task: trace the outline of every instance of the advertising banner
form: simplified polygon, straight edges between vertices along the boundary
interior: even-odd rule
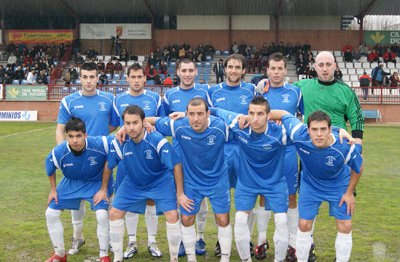
[[[0,111],[0,121],[37,121],[37,111]]]
[[[72,42],[73,38],[73,30],[8,30],[8,40],[17,43],[21,42],[28,43],[45,43],[43,42],[49,43],[53,42],[57,43],[61,43],[69,41]]]
[[[89,24],[82,23],[80,26],[80,35],[81,39],[111,39],[111,37],[119,35],[121,39],[151,39],[151,24]]]
[[[365,31],[365,41],[367,45],[374,45],[378,43],[382,45],[387,44],[392,44],[396,43],[400,44],[400,31]]]
[[[6,100],[17,100],[22,101],[20,100],[33,101],[43,101],[47,100],[47,85],[6,85]]]

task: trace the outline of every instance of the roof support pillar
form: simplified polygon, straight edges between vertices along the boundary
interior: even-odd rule
[[[231,0],[227,0],[228,14],[228,42],[228,46],[229,48],[232,44],[232,2]]]
[[[142,0],[144,5],[146,8],[151,18],[151,32],[152,46],[152,50],[153,52],[156,48],[155,30],[154,26],[155,22],[155,18],[154,13],[151,8],[147,1],[148,0]]]
[[[279,23],[280,13],[283,6],[283,0],[280,0],[279,3],[279,4],[276,14],[274,15],[275,19],[275,43],[278,44],[279,42]]]
[[[363,21],[365,16],[373,7],[376,4],[377,0],[371,0],[367,7],[359,14],[356,16],[357,20],[357,21],[360,25],[359,34],[359,39],[360,43],[364,42],[365,41],[364,37],[365,38],[364,30],[363,25],[364,27]]]
[[[69,6],[63,1],[65,0],[58,0],[58,1],[65,9],[75,20],[75,31],[74,33],[75,39],[79,39],[80,37],[80,29],[79,31],[80,26],[80,22],[79,17],[75,11]]]

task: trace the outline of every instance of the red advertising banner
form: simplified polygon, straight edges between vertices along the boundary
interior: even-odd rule
[[[8,30],[8,38],[9,42],[20,43],[20,42],[27,43],[45,43],[43,42],[49,43],[53,42],[57,44],[58,43],[64,43],[69,41],[72,42],[73,38],[73,30]]]

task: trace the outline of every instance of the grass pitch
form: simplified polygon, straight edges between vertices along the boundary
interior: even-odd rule
[[[50,188],[45,172],[44,161],[49,152],[55,145],[55,123],[22,123],[0,122],[0,198],[2,202],[0,209],[0,261],[44,261],[53,251],[50,239],[47,232],[45,216],[46,204]],[[400,127],[374,126],[367,126],[364,136],[363,154],[365,162],[364,173],[357,187],[356,212],[353,218],[353,248],[351,261],[399,261],[400,253],[400,154]],[[317,248],[318,261],[333,261],[335,254],[334,246],[336,234],[336,226],[333,218],[328,216],[328,205],[323,204],[320,209],[320,214],[317,218],[314,237]],[[161,215],[159,219],[157,241],[164,255],[161,259],[153,259],[147,251],[147,233],[143,215],[139,217],[138,238],[139,252],[130,261],[169,261],[165,229],[165,220]],[[94,261],[98,254],[98,245],[96,235],[96,219],[94,213],[87,204],[83,231],[86,243],[78,254],[68,257],[68,261]],[[214,256],[214,246],[217,240],[217,236],[210,206],[205,237],[207,252],[205,256],[198,256],[198,261],[219,261]],[[72,233],[70,213],[67,209],[61,216],[63,221],[65,245],[68,250]],[[273,261],[273,245],[272,237],[274,229],[272,218],[268,230],[268,239],[271,245],[266,261]],[[240,261],[233,242],[232,261]],[[234,220],[234,209],[232,208],[230,219]],[[256,234],[254,233],[252,242],[256,243]],[[57,172],[58,181],[61,177],[61,173]]]

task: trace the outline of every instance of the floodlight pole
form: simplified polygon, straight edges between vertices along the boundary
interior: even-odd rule
[[[232,4],[231,0],[227,0],[228,17],[228,27],[229,25],[228,32],[228,48],[229,46],[229,49],[232,44]]]
[[[280,0],[278,8],[276,13],[274,17],[275,17],[275,43],[278,44],[279,42],[279,23],[280,13],[283,6],[283,0]]]
[[[79,32],[80,22],[79,17],[75,11],[69,6],[63,1],[65,0],[58,0],[58,1],[65,9],[75,20],[75,38],[78,39],[80,38],[80,30]]]
[[[155,22],[154,13],[151,8],[147,1],[148,0],[142,0],[144,5],[146,8],[151,18],[151,36],[152,46],[152,50],[153,52],[156,48],[155,31],[154,26]]]
[[[2,44],[6,45],[5,44],[5,26],[4,15],[1,16],[1,22],[0,20],[1,26],[1,31],[2,29],[1,33],[2,37],[2,42],[1,40]]]

